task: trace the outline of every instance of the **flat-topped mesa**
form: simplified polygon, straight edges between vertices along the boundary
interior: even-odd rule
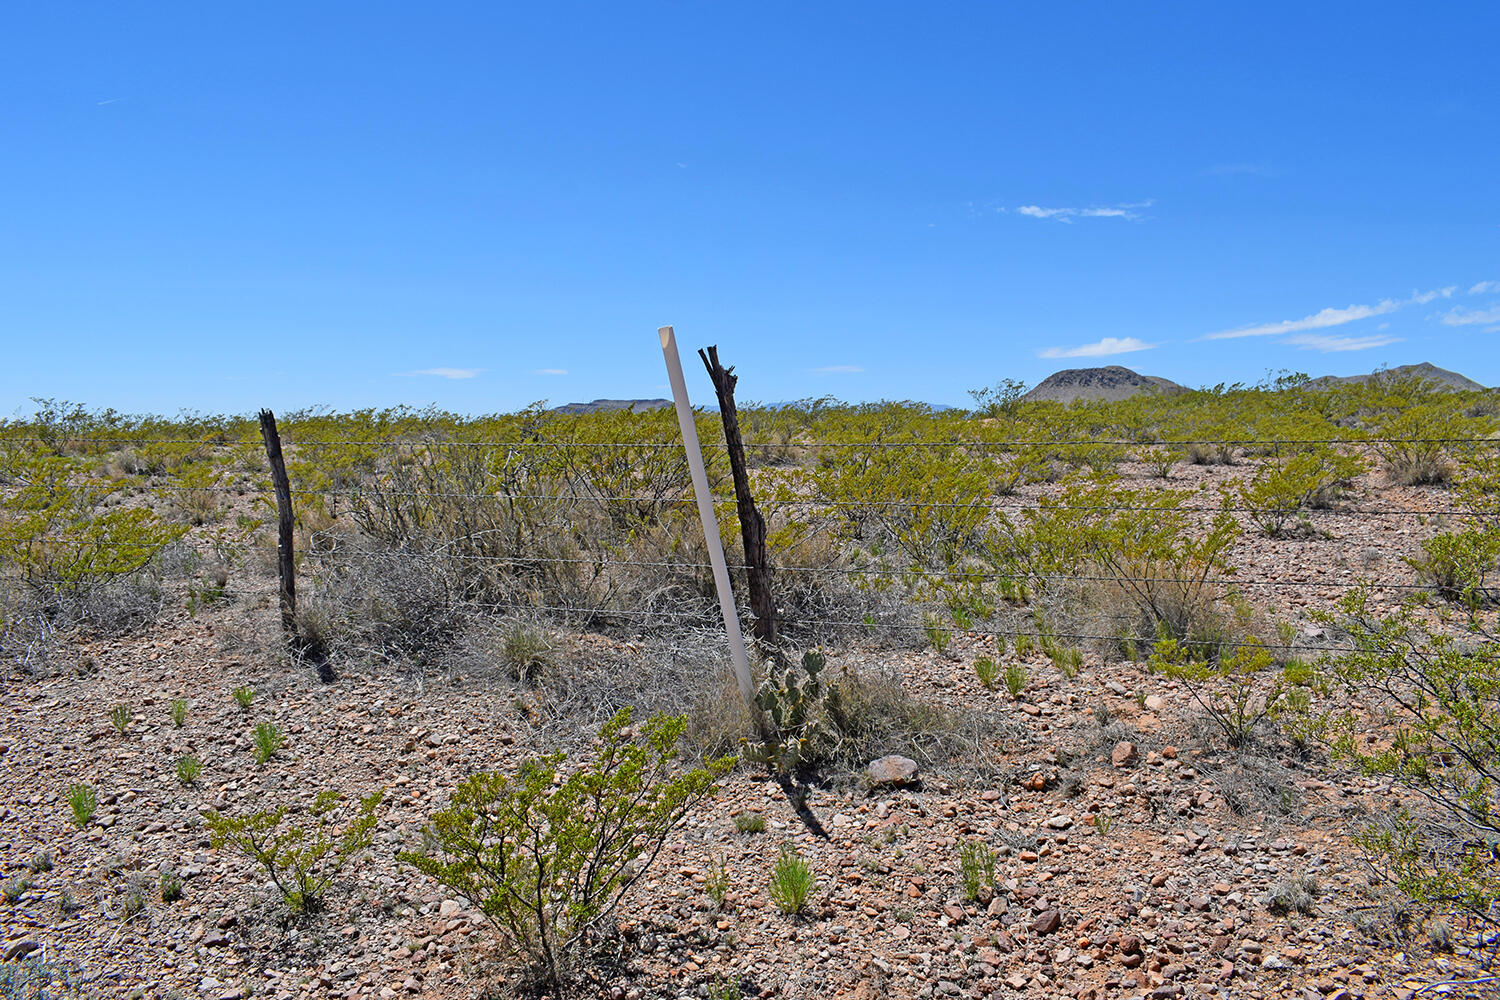
[[[1021,398],[1029,401],[1048,400],[1069,403],[1078,400],[1115,402],[1145,392],[1172,394],[1187,391],[1183,386],[1162,377],[1143,375],[1122,366],[1110,366],[1062,370],[1049,376]]]

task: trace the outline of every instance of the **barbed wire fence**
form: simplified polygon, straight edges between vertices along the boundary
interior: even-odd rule
[[[307,543],[296,555],[292,573],[304,574],[314,593],[337,568],[404,558],[441,559],[465,574],[525,576],[544,568],[572,568],[603,576],[623,570],[642,570],[704,578],[713,567],[701,557],[639,558],[606,545],[587,556],[549,554],[547,550],[491,554],[481,533],[423,540],[423,548],[371,548],[376,539],[348,529],[347,515],[360,504],[406,502],[415,508],[439,503],[475,509],[504,504],[555,508],[545,520],[562,527],[578,510],[631,505],[643,521],[695,503],[686,475],[646,492],[615,492],[574,477],[541,492],[510,481],[490,482],[494,490],[402,489],[380,483],[318,487],[291,484],[286,492],[292,503],[329,511],[330,526],[304,532]],[[1401,595],[1431,590],[1431,584],[1351,574],[1344,578],[1271,579],[1228,575],[1178,577],[1096,573],[1039,573],[954,566],[844,565],[834,560],[824,564],[772,563],[773,577],[782,581],[838,578],[872,588],[902,584],[1002,586],[1172,585],[1255,592],[1308,591],[1335,594],[1360,586]],[[799,468],[815,453],[842,455],[942,449],[957,455],[1068,448],[1231,447],[1269,455],[1317,446],[1359,449],[1379,446],[1495,450],[1497,441],[1487,438],[1391,438],[1353,437],[1306,439],[1249,437],[1138,442],[1112,438],[1063,439],[742,442],[748,452],[776,451],[781,464],[758,466],[768,484],[779,467]],[[767,490],[762,501],[777,524],[836,523],[858,513],[965,511],[979,520],[1041,512],[1070,512],[1078,515],[1180,513],[1192,516],[1256,514],[1259,508],[1242,504],[1070,504],[1047,498],[981,493],[957,500],[916,496],[876,500],[787,490],[784,486]],[[317,460],[319,453],[357,447],[419,466],[441,466],[452,449],[468,449],[493,473],[515,467],[519,454],[563,453],[573,465],[588,466],[590,454],[634,455],[683,449],[682,442],[648,441],[513,440],[509,441],[292,439],[284,444],[293,461]],[[1028,637],[1080,643],[1117,641],[1119,632],[1017,627],[1014,623],[912,621],[910,614],[846,616],[805,611],[779,617],[794,639],[813,641],[822,634],[958,633],[979,637]],[[679,609],[484,597],[495,588],[475,587],[457,597],[466,612],[496,615],[543,615],[585,626],[640,628],[680,625],[703,628],[712,621],[707,600]],[[111,482],[108,493],[127,505],[130,494],[239,500],[270,513],[274,485],[183,485],[136,473]],[[1416,521],[1472,516],[1472,509],[1453,505],[1388,506],[1363,503],[1299,512],[1323,526],[1368,519],[1398,522],[1409,532]],[[182,543],[241,566],[265,550],[253,542],[274,520],[241,515],[234,532],[189,531]],[[125,448],[182,447],[211,458],[229,449],[252,449],[254,441],[107,437],[68,439],[69,449],[98,456]],[[73,527],[65,533],[0,534],[0,546],[78,546],[93,551],[138,551],[141,544]],[[236,599],[266,598],[285,592],[280,581],[276,586],[227,588]],[[1253,641],[1269,649],[1335,652],[1343,646]],[[58,443],[43,438],[11,437],[6,444],[51,447]],[[731,512],[738,498],[715,494],[710,498],[716,510]],[[727,566],[738,576],[752,567],[741,559]],[[722,441],[703,444],[708,453],[724,449]],[[1246,645],[1249,640],[1216,640],[1223,645]]]

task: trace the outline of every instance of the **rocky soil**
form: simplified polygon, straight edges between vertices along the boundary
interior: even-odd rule
[[[625,998],[729,996],[812,997],[1327,997],[1333,999],[1495,995],[1493,982],[1426,988],[1485,976],[1464,952],[1465,927],[1443,928],[1374,881],[1348,836],[1370,812],[1392,808],[1392,789],[1338,771],[1275,740],[1232,752],[1204,722],[1186,690],[1135,665],[1089,657],[1071,679],[1032,654],[1020,698],[982,688],[971,665],[992,643],[969,635],[943,653],[870,646],[832,650],[829,669],[895,666],[914,697],[957,708],[982,708],[987,723],[968,758],[925,764],[914,782],[892,786],[845,775],[810,790],[801,816],[779,784],[743,767],[683,822],[647,880],[627,902],[583,995]],[[279,653],[270,598],[254,595],[191,615],[181,611],[130,637],[74,640],[50,677],[6,679],[0,691],[0,874],[17,893],[0,903],[1,957],[37,956],[77,971],[86,997],[479,997],[507,986],[507,966],[495,935],[470,907],[393,858],[421,843],[421,826],[460,778],[478,769],[509,768],[544,747],[556,729],[537,725],[526,691],[449,672],[344,663],[340,680],[326,685]],[[212,807],[234,815],[281,802],[303,807],[328,786],[356,795],[386,788],[374,849],[332,887],[324,914],[293,922],[263,872],[233,852],[212,850],[199,812]],[[1314,513],[1328,537],[1274,544],[1248,535],[1237,556],[1246,579],[1306,580],[1311,586],[1266,597],[1290,614],[1338,595],[1311,584],[1375,574],[1395,583],[1421,531],[1412,520]],[[788,917],[771,904],[766,885],[777,853],[789,841],[812,867],[818,882],[804,915]],[[617,637],[569,636],[563,655],[601,670],[632,670],[644,647]],[[971,902],[961,892],[958,847],[975,837],[997,849],[996,884]],[[99,811],[85,828],[75,827],[64,794],[77,781],[99,789]],[[256,764],[251,730],[261,721],[279,725],[287,744],[269,763]],[[1398,512],[1438,504],[1434,491],[1384,490],[1377,501]],[[721,860],[731,883],[722,909],[711,901],[704,883]],[[205,763],[195,784],[179,783],[173,765],[189,752]],[[161,871],[181,877],[182,899],[161,901]],[[117,704],[132,713],[123,735],[108,720]],[[764,832],[739,832],[741,814],[762,816]],[[256,689],[248,710],[230,696],[239,684]],[[174,698],[189,704],[181,729],[168,716]]]

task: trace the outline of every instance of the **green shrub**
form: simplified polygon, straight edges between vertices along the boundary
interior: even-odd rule
[[[89,478],[81,465],[68,458],[9,452],[0,457],[0,481],[13,485],[0,500],[0,564],[9,567],[50,616],[71,615],[97,619],[99,612],[89,599],[113,581],[139,573],[186,530],[185,526],[165,523],[146,507],[108,506],[116,489],[111,482]]]
[[[256,725],[253,735],[255,744],[255,759],[258,764],[264,764],[276,756],[285,742],[278,727],[271,723],[261,722]]]
[[[995,659],[987,656],[981,656],[976,659],[974,665],[975,673],[985,690],[994,690],[999,674],[999,667]]]
[[[810,866],[798,855],[794,847],[788,844],[783,846],[773,867],[769,888],[769,894],[772,901],[784,914],[793,915],[801,913],[816,882]]]
[[[201,775],[203,769],[201,761],[195,755],[187,754],[178,759],[175,766],[177,779],[184,785],[193,785]]]
[[[75,823],[80,828],[86,826],[94,814],[97,808],[97,794],[93,788],[85,784],[79,784],[71,785],[66,795]]]
[[[1004,683],[1012,699],[1018,699],[1021,693],[1026,687],[1028,680],[1027,673],[1023,667],[1018,664],[1007,665],[1004,675]]]
[[[982,892],[993,887],[995,883],[995,866],[996,852],[981,840],[973,839],[961,844],[959,850],[959,861],[961,884],[965,899],[972,902],[979,898]]]
[[[325,891],[338,873],[367,850],[372,841],[377,820],[375,812],[384,795],[380,790],[359,800],[357,810],[340,829],[336,821],[344,796],[330,789],[319,792],[308,811],[311,822],[302,824],[287,821],[288,807],[284,805],[241,817],[228,817],[210,809],[203,814],[213,848],[232,846],[264,868],[293,912],[313,912],[321,907]]]
[[[234,699],[242,710],[248,710],[255,697],[255,692],[253,688],[247,685],[241,685],[233,690],[232,694]]]
[[[32,884],[30,880],[17,876],[6,881],[0,891],[6,903],[13,905],[18,902],[24,894],[32,888]]]
[[[398,858],[475,903],[493,925],[505,935],[539,981],[556,984],[568,976],[586,932],[610,912],[649,869],[672,830],[692,805],[715,789],[714,780],[734,766],[729,757],[681,773],[672,762],[686,723],[684,718],[658,715],[633,728],[630,709],[624,709],[602,727],[596,759],[560,780],[561,751],[529,760],[514,775],[481,771],[458,784],[447,808],[435,813],[427,830],[441,857],[405,851]]]
[[[757,813],[742,812],[734,815],[734,824],[738,832],[745,833],[760,833],[765,831],[766,825],[764,817]]]
[[[165,904],[180,900],[182,896],[182,883],[180,877],[170,870],[163,870],[160,874],[160,898]]]
[[[184,725],[187,714],[188,705],[184,699],[173,699],[169,710],[171,722],[175,728],[180,728]]]
[[[1328,508],[1346,492],[1354,479],[1365,471],[1366,463],[1358,456],[1341,452],[1325,445],[1316,445],[1283,458],[1279,455],[1261,465],[1251,479],[1237,485],[1238,501],[1249,510],[1251,518],[1268,537],[1278,538],[1286,535],[1295,517],[1306,508]]]
[[[133,720],[133,716],[129,707],[119,703],[110,710],[109,717],[112,726],[122,735],[126,732]]]
[[[710,862],[709,869],[705,879],[705,890],[717,909],[723,910],[730,887],[730,881],[725,862],[721,856]]]
[[[27,866],[29,871],[33,873],[44,873],[50,871],[54,865],[53,855],[49,851],[43,850],[33,855]]]
[[[1366,592],[1353,592],[1334,611],[1313,617],[1350,635],[1352,651],[1331,656],[1324,669],[1341,697],[1337,707],[1304,715],[1306,736],[1327,747],[1334,759],[1348,763],[1365,776],[1391,782],[1416,794],[1417,805],[1385,811],[1354,838],[1386,879],[1418,902],[1471,918],[1494,929],[1500,922],[1500,869],[1494,863],[1494,846],[1500,842],[1500,811],[1495,808],[1500,783],[1500,634],[1469,620],[1470,635],[1455,636],[1421,608],[1410,607],[1389,615],[1373,611]],[[1387,738],[1372,740],[1371,714],[1395,722]]]
[[[1264,719],[1280,712],[1289,689],[1283,677],[1275,678],[1264,695],[1257,693],[1257,677],[1273,665],[1273,659],[1263,646],[1251,643],[1239,644],[1229,653],[1210,661],[1195,656],[1189,647],[1173,639],[1162,639],[1155,644],[1149,663],[1150,667],[1183,684],[1198,705],[1221,730],[1229,746],[1238,747],[1253,741],[1257,725]]]
[[[1500,589],[1491,578],[1500,565],[1500,533],[1493,526],[1485,525],[1437,535],[1424,541],[1422,554],[1405,559],[1434,589],[1439,596],[1472,609],[1490,606],[1500,602]]]

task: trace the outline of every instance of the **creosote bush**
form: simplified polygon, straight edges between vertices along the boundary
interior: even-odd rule
[[[657,714],[638,727],[631,725],[631,710],[623,709],[602,727],[594,759],[563,776],[564,753],[557,752],[527,761],[516,773],[480,772],[458,784],[447,808],[435,813],[427,829],[432,852],[402,852],[398,858],[471,901],[506,938],[539,983],[557,984],[569,977],[589,932],[649,870],[671,831],[694,803],[715,790],[715,780],[733,766],[735,758],[724,758],[683,771],[674,766],[675,751],[686,725],[685,718]]]
[[[1355,837],[1381,873],[1401,891],[1419,902],[1475,920],[1493,930],[1500,922],[1500,869],[1494,861],[1500,834],[1500,640],[1492,622],[1473,617],[1435,624],[1427,613],[1412,606],[1390,615],[1375,612],[1365,591],[1355,591],[1344,598],[1335,612],[1319,612],[1313,617],[1346,633],[1353,643],[1350,653],[1332,655],[1324,668],[1341,699],[1337,708],[1303,714],[1304,735],[1325,745],[1334,757],[1366,775],[1393,782],[1415,794],[1415,803],[1383,813]],[[1389,716],[1396,723],[1388,738],[1370,740],[1369,715]]]
[[[325,892],[337,874],[370,847],[377,821],[376,811],[383,797],[383,789],[359,799],[357,809],[342,826],[337,823],[344,797],[334,790],[320,791],[307,811],[310,823],[288,822],[288,807],[284,805],[239,817],[229,817],[211,809],[203,814],[213,848],[232,846],[264,868],[294,913],[313,913],[321,907]]]

